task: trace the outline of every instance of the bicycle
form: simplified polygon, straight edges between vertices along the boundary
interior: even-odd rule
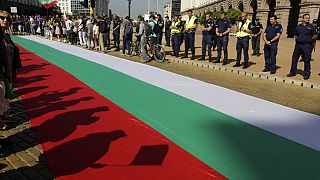
[[[159,44],[155,44],[154,47],[154,53],[151,52],[150,47],[150,42],[148,39],[147,43],[147,47],[148,51],[147,52],[151,60],[153,56],[154,58],[157,62],[162,63],[166,61],[166,53],[163,46]],[[135,41],[132,45],[134,55],[139,56],[141,56],[141,52],[140,43],[141,42]]]

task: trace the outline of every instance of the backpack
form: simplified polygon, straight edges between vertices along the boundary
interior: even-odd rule
[[[151,25],[145,22],[144,24],[145,32],[146,36],[150,36],[153,32]]]
[[[157,34],[161,32],[161,28],[159,24],[154,22],[155,21],[151,21],[154,23],[153,32],[153,33]]]

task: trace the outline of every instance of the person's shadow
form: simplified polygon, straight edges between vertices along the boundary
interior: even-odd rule
[[[55,147],[49,150],[44,152],[46,159],[50,159],[48,160],[50,168],[55,170],[53,173],[56,178],[63,176],[69,175],[76,174],[84,170],[89,167],[96,169],[102,168],[108,165],[104,164],[100,164],[96,163],[99,159],[106,155],[112,142],[127,136],[124,131],[120,130],[116,130],[111,132],[103,132],[91,134],[81,138],[72,140]]]
[[[39,125],[32,128],[33,130],[36,134],[39,144],[42,144],[50,141],[53,142],[57,142],[63,140],[75,131],[79,125],[83,125],[83,126],[92,124],[98,121],[100,119],[97,117],[93,116],[95,113],[108,111],[110,109],[107,107],[99,107],[95,108],[92,108],[80,110],[73,111],[60,114],[51,119],[48,120]]]

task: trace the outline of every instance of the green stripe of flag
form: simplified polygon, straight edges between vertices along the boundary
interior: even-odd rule
[[[17,37],[14,37],[15,42],[52,63],[62,68],[101,94],[146,123],[201,160],[230,179],[242,180],[273,179],[300,179],[320,179],[320,167],[319,169],[320,156],[319,152],[245,123],[239,120],[185,98],[164,90],[103,66],[70,54],[56,50],[48,46],[32,41]]]

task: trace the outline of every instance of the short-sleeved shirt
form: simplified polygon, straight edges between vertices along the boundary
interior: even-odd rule
[[[277,24],[272,25],[268,25],[265,31],[266,35],[266,39],[269,41],[273,39],[273,38],[277,36],[278,33],[282,34],[282,31],[283,29],[281,24],[275,23]],[[280,41],[279,40],[279,39],[275,41],[276,42]]]
[[[116,19],[114,19],[113,22],[113,28],[114,28],[120,25],[121,24],[120,20]],[[114,31],[120,32],[120,27],[115,30]]]
[[[170,30],[170,27],[172,23],[169,19],[168,21],[165,22],[165,28],[166,30]]]
[[[317,35],[317,32],[315,27],[311,24],[299,24],[296,28],[295,32],[296,40],[297,43],[308,44],[312,44],[313,42],[313,36]]]
[[[263,28],[262,24],[258,22],[259,23],[252,23],[252,34],[258,34],[259,33],[262,28],[263,30]]]
[[[218,32],[221,33],[222,33],[226,32],[228,28],[231,28],[231,23],[230,21],[226,19],[224,20],[220,19],[217,23]]]
[[[209,20],[211,19],[207,20],[206,20],[203,25],[205,29],[206,28],[210,28],[211,26],[211,30],[209,31],[202,31],[202,34],[205,35],[212,35],[212,31],[213,31],[215,25],[214,24],[213,20]]]

